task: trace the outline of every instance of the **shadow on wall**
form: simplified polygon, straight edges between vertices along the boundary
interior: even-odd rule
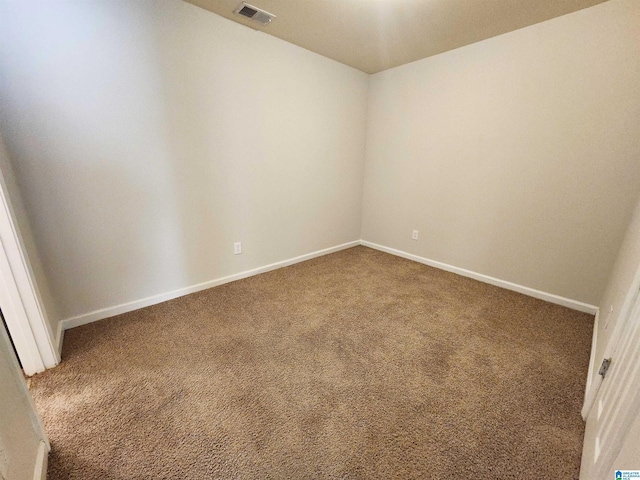
[[[160,11],[149,16],[149,6],[141,3],[74,3],[3,5],[8,18],[25,20],[5,27],[12,50],[3,51],[1,68],[8,73],[0,91],[4,104],[9,106],[0,120],[29,210],[45,265],[65,317],[167,291],[211,279],[212,270],[228,275],[234,267],[229,258],[224,266],[211,252],[231,245],[229,230],[239,233],[248,227],[239,223],[249,205],[238,205],[251,192],[243,191],[236,176],[252,174],[228,160],[238,143],[250,147],[247,155],[256,155],[256,137],[249,143],[242,132],[245,117],[229,118],[228,113],[234,111],[229,94],[216,84],[225,74],[218,62],[212,62],[205,49],[190,56],[184,50],[194,51],[188,28],[174,32]],[[216,126],[230,124],[237,136],[230,141]],[[47,79],[47,92],[41,92],[41,79]],[[18,56],[26,56],[32,60],[21,65]]]
[[[0,2],[0,70],[0,99],[3,105],[0,121],[46,271],[65,318],[167,292],[357,239],[359,234],[366,103],[366,75],[235,24],[183,2],[63,2]],[[232,243],[241,240],[247,247],[241,256],[232,255]]]
[[[79,4],[59,2],[53,3],[2,4],[4,39],[0,67],[6,72],[0,88],[3,104],[8,106],[0,122],[32,223],[34,232],[51,285],[64,317],[114,303],[113,299],[138,299],[140,288],[153,295],[159,288],[182,284],[189,275],[184,264],[182,240],[179,235],[180,212],[176,205],[171,162],[162,116],[158,67],[153,58],[154,44],[136,11],[139,4],[130,4],[131,16],[118,15],[117,4]]]

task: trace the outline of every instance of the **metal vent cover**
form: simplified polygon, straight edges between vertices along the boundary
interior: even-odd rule
[[[276,16],[259,8],[249,4],[242,2],[234,11],[235,15],[236,14],[242,15],[260,23],[263,25],[268,25]]]

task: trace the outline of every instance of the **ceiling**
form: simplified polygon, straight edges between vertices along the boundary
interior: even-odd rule
[[[277,37],[367,73],[374,73],[450,50],[601,3],[607,0],[246,0],[250,4],[276,15],[276,19],[266,26],[233,12],[242,0],[184,0],[193,4],[242,24]]]

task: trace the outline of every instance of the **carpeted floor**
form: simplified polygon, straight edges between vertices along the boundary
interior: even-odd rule
[[[422,479],[578,479],[583,429],[580,411],[589,358],[593,317],[363,247],[354,248],[67,331],[61,366],[32,378],[32,391],[52,444],[48,479]]]

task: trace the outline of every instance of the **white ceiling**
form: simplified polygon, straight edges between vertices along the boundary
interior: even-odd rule
[[[233,12],[242,0],[184,0],[188,2],[252,28],[259,30],[368,73],[374,73],[463,46],[604,2],[606,0],[246,0],[250,4],[274,14],[278,17],[270,24],[265,26]]]

